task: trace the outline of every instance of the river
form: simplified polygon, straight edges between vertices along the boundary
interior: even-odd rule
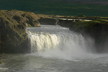
[[[4,55],[4,62],[1,66],[0,68],[0,72],[108,72],[108,55],[97,55],[93,57],[86,59],[66,60],[62,59],[50,58],[45,58],[37,56],[35,56],[31,54],[23,54],[18,55]]]

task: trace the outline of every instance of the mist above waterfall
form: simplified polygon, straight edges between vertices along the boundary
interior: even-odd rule
[[[67,59],[69,60],[74,58],[78,58],[87,57],[87,55],[88,55],[94,51],[94,43],[93,39],[89,37],[85,37],[82,35],[71,31],[67,28],[62,27],[58,26],[52,26],[48,25],[44,26],[44,24],[42,27],[36,28],[35,27],[27,28],[28,37],[29,37],[31,45],[31,52],[35,54],[36,55],[42,56],[45,57],[50,57],[54,58]]]

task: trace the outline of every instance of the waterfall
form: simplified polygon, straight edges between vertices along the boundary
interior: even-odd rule
[[[69,30],[70,29],[64,27],[47,25],[43,25],[43,26],[37,28],[35,27],[30,27],[26,29],[27,31],[28,36],[30,40],[31,46],[31,52],[36,54],[37,55],[45,57],[61,58],[68,59],[70,59],[74,57],[80,57],[85,56],[91,52],[93,51],[93,46],[94,42],[92,38],[88,37],[84,37],[84,36],[78,33],[73,32]]]

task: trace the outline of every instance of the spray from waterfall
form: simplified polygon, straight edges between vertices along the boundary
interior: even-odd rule
[[[37,55],[45,57],[59,58],[64,59],[72,59],[72,58],[85,56],[91,52],[93,51],[93,46],[94,42],[92,38],[88,37],[85,37],[82,35],[71,31],[67,28],[62,27],[58,26],[54,26],[46,25],[47,26],[43,26],[38,28],[33,27],[35,28],[30,27],[32,28],[27,28],[28,37],[29,37],[31,45],[31,52],[36,54]]]

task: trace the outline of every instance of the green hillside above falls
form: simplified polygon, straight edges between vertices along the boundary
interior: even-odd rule
[[[0,0],[0,9],[9,9],[7,10],[14,9],[23,10],[36,12],[38,13],[47,14],[62,15],[71,15],[69,16],[74,15],[74,16],[82,14],[89,16],[108,16],[108,8],[107,10],[108,6],[108,1],[106,0],[98,0],[100,1],[96,0],[25,0],[27,1],[23,0]]]

